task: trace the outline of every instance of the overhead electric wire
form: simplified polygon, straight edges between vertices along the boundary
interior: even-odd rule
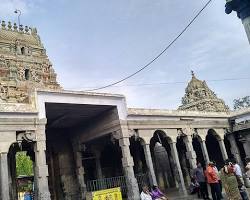
[[[147,86],[164,85],[170,85],[174,84],[172,85],[179,84],[186,84],[189,82],[187,81],[177,81],[173,82],[161,82],[145,83],[128,84],[120,85],[114,85],[109,87],[137,87],[137,86],[140,87]],[[250,77],[244,77],[240,78],[232,78],[216,79],[204,80],[207,82],[216,82],[231,81],[248,80],[250,80]],[[87,87],[89,88],[85,88],[87,89],[96,88],[94,87]]]
[[[100,87],[89,90],[86,91],[94,91],[107,88],[118,84],[134,76],[142,71],[148,67],[154,62],[168,50],[183,34],[199,16],[211,2],[213,0],[209,0],[202,8],[194,17],[180,33],[170,42],[168,46],[164,49],[155,57],[149,62],[141,68],[135,72],[127,76],[120,80],[110,84]]]

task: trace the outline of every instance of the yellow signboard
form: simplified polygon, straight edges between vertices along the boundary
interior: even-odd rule
[[[120,187],[116,187],[118,188],[105,189],[107,190],[101,190],[93,192],[92,193],[93,200],[122,200],[122,197]]]

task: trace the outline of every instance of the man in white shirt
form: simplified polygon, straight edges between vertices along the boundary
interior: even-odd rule
[[[241,166],[240,168],[239,164],[237,164],[235,157],[234,159],[233,157],[232,162],[234,166],[234,169],[235,175],[241,177],[242,179],[243,174],[242,173]]]
[[[142,189],[142,191],[140,195],[141,200],[152,200],[152,198],[150,194],[149,190],[147,186],[143,186]]]

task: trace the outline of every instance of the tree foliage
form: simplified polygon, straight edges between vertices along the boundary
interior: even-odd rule
[[[17,177],[21,175],[30,176],[34,175],[33,174],[33,163],[29,156],[26,155],[26,152],[22,151],[23,152],[17,152],[16,155],[16,175]]]
[[[250,96],[246,96],[241,98],[235,99],[233,100],[234,106],[234,110],[245,108],[250,107]]]

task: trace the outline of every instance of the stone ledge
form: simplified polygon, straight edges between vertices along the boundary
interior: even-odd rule
[[[216,118],[229,118],[230,116],[230,114],[226,112],[213,112],[195,111],[188,111],[176,110],[158,109],[154,109],[136,108],[128,108],[128,115],[133,116],[137,115],[151,116],[163,116],[184,117],[193,117]]]

